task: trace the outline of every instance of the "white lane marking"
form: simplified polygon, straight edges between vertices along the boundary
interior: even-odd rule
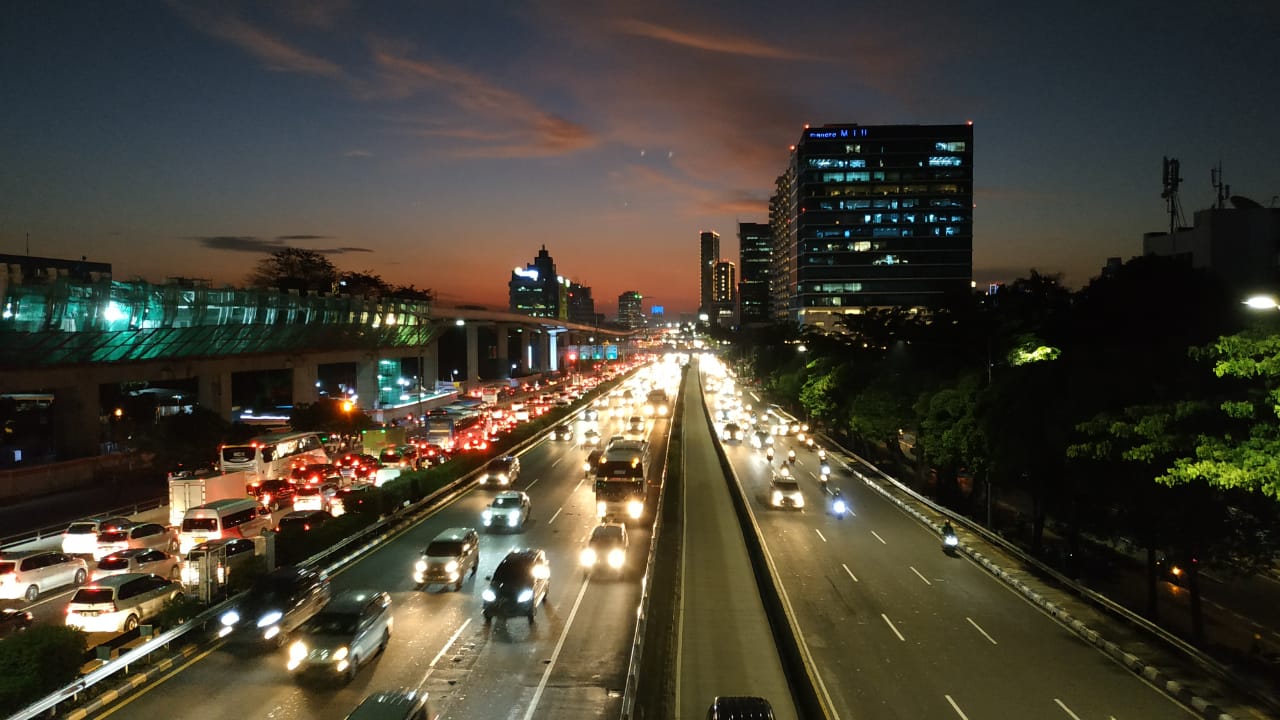
[[[905,642],[905,639],[890,619],[883,612],[881,615],[884,620],[897,637],[901,641]]]
[[[968,720],[967,716],[960,708],[950,695],[944,695],[945,699],[946,699],[953,709],[962,720]]]
[[[1074,720],[1082,720],[1073,712],[1059,699],[1055,698],[1054,701],[1058,706]]]
[[[878,540],[883,544],[887,545],[887,542],[873,530],[872,529],[871,534]]]
[[[575,486],[574,491],[575,492],[581,487],[586,478],[584,477],[583,479],[578,482]]]
[[[563,457],[557,457],[553,462],[551,466],[553,468],[557,466],[563,459]]]
[[[427,680],[434,670],[439,660],[441,659],[470,623],[473,620],[469,618],[455,631],[434,658],[430,662],[426,672],[417,686],[418,691],[422,689]]]
[[[917,569],[912,566],[908,567],[923,581],[930,586],[932,583],[920,573]]]
[[[541,696],[549,680],[550,675],[554,668],[558,657],[562,649],[577,612],[579,608],[588,586],[588,582],[585,578],[582,583],[581,588],[568,617],[559,639],[533,697],[529,708],[524,716],[524,720],[529,720],[533,717]]]
[[[855,582],[859,582],[855,575],[851,571],[846,564],[842,564],[842,567],[851,578]]]
[[[972,618],[966,617],[966,620],[976,629],[987,639],[994,645],[999,644],[988,633],[975,622]]]
[[[816,528],[815,527],[815,531],[822,540],[823,542],[827,542],[827,540],[823,534],[822,535],[821,531]]]
[[[563,505],[557,509],[556,513],[552,516],[548,522],[548,524],[554,523],[555,520],[563,509]]]
[[[541,478],[536,478],[526,486],[526,490],[527,490],[533,487],[540,479]]]

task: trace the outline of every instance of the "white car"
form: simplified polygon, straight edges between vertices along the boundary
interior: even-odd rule
[[[100,532],[129,527],[134,523],[126,517],[112,517],[110,518],[98,518],[74,522],[62,533],[62,552],[72,555],[93,555],[97,547],[97,537]]]
[[[804,507],[804,499],[799,484],[796,480],[778,477],[770,483],[770,506],[777,508],[790,507],[799,509]]]
[[[293,511],[312,510],[328,511],[331,505],[332,500],[338,490],[335,485],[326,483],[319,485],[298,486],[295,490],[293,506]]]
[[[482,523],[486,529],[495,530],[523,530],[531,510],[531,503],[527,494],[520,491],[505,491],[496,495],[491,503],[482,513]]]
[[[171,552],[178,549],[179,541],[174,532],[159,523],[143,523],[116,530],[100,531],[97,535],[97,541],[93,553],[94,558],[98,559],[122,550],[134,548],[142,548],[159,549]]]
[[[88,577],[88,567],[84,559],[56,551],[42,551],[20,556],[0,556],[0,599],[24,599],[30,602],[36,601],[42,592],[70,584],[81,585]]]

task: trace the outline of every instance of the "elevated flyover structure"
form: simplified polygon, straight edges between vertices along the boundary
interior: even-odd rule
[[[98,388],[100,384],[196,378],[198,402],[230,419],[232,411],[232,377],[234,373],[291,370],[293,403],[315,402],[319,365],[355,363],[354,389],[363,408],[388,405],[386,379],[398,375],[399,358],[414,358],[420,379],[415,396],[434,391],[438,375],[439,341],[444,334],[461,328],[466,339],[465,371],[452,379],[471,384],[480,381],[478,329],[484,327],[496,334],[492,350],[498,376],[560,369],[576,347],[611,347],[618,357],[632,352],[630,333],[468,306],[450,307],[415,298],[342,295],[257,288],[211,287],[207,282],[176,280],[163,284],[55,277],[39,283],[15,283],[6,277],[0,285],[0,394],[44,392],[54,395],[55,436],[61,455],[74,456],[96,454],[102,413]],[[512,334],[519,335],[518,349],[512,354]],[[403,388],[390,388],[399,397]]]

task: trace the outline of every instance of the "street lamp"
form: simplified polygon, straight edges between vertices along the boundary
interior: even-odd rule
[[[1269,310],[1280,309],[1280,303],[1278,303],[1275,297],[1266,295],[1257,295],[1248,297],[1243,303],[1251,309],[1260,310]]]

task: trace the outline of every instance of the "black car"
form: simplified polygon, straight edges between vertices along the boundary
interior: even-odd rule
[[[541,548],[510,551],[500,563],[492,576],[488,577],[489,585],[482,591],[483,615],[486,623],[496,616],[505,618],[523,616],[533,623],[537,606],[545,601],[549,590],[550,569],[545,552]]]
[[[555,427],[551,433],[551,439],[555,441],[572,441],[574,437],[574,431],[570,424],[563,424]]]
[[[315,570],[286,565],[262,576],[235,607],[223,613],[220,619],[219,637],[229,636],[246,642],[283,644],[288,634],[320,610],[330,600],[330,589],[327,575]]]
[[[8,637],[29,629],[33,623],[33,615],[28,611],[5,608],[7,609],[0,609],[0,638]]]
[[[295,489],[294,484],[282,479],[265,480],[254,488],[253,493],[265,507],[275,510],[292,506]]]
[[[332,513],[335,517],[341,514],[367,512],[373,510],[371,487],[367,485],[359,485],[338,490],[330,503]]]
[[[321,526],[334,518],[329,512],[318,510],[303,510],[301,511],[293,511],[287,514],[280,519],[275,529],[277,533],[286,534],[309,532]]]

